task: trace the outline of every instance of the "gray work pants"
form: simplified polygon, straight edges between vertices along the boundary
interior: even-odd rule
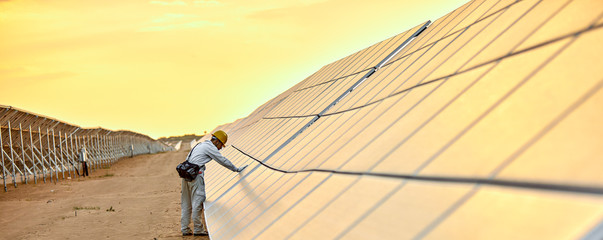
[[[205,189],[204,180],[202,174],[199,174],[193,181],[189,182],[183,179],[182,180],[181,207],[181,229],[182,233],[187,233],[192,231],[189,227],[192,213],[192,217],[193,221],[194,229],[193,233],[200,233],[205,232],[201,218],[201,212],[203,208],[203,203],[206,198],[205,193]]]

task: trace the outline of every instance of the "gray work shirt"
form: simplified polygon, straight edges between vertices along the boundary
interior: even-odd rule
[[[213,159],[223,166],[231,170],[232,171],[236,171],[237,169],[229,160],[222,155],[214,144],[211,141],[207,140],[203,142],[196,145],[189,154],[188,158],[188,162],[201,166],[200,171],[205,171],[205,164],[209,162]]]
[[[79,158],[80,162],[86,162],[87,160],[87,156],[85,155],[87,155],[85,147],[84,149],[83,147],[79,153]]]

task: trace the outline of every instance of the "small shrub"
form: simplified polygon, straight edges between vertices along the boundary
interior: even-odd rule
[[[110,177],[114,176],[114,174],[112,173],[107,173],[101,176],[99,176],[99,178]]]
[[[76,206],[72,208],[75,210],[100,210],[100,207],[96,206],[95,207],[89,206],[83,206],[85,207],[80,206]]]

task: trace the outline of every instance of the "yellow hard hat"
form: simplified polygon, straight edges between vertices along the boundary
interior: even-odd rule
[[[219,130],[215,132],[211,135],[215,136],[224,146],[226,143],[228,138],[227,134],[223,131],[221,130]]]

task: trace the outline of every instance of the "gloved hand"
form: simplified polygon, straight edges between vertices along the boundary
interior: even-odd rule
[[[245,165],[245,166],[237,168],[237,172],[242,172],[246,167],[247,169],[248,165]]]

